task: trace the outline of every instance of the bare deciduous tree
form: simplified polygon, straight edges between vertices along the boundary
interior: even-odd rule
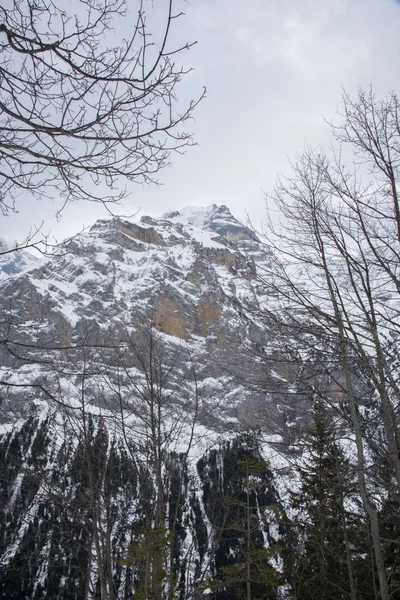
[[[293,166],[294,176],[279,181],[272,199],[283,217],[280,224],[270,222],[268,241],[276,250],[276,260],[272,264],[272,271],[262,277],[276,299],[274,320],[279,313],[282,325],[301,334],[309,352],[320,354],[320,361],[334,385],[339,386],[347,404],[357,450],[357,469],[360,495],[369,518],[382,599],[389,598],[376,501],[370,492],[370,476],[365,450],[365,433],[359,409],[361,399],[354,375],[356,371],[371,391],[386,452],[394,483],[390,491],[398,499],[400,491],[400,467],[398,413],[400,399],[397,362],[396,358],[400,331],[399,312],[399,259],[400,253],[398,185],[400,162],[400,133],[399,100],[393,93],[382,101],[378,101],[371,90],[360,94],[356,101],[344,96],[344,122],[332,131],[338,144],[331,157],[320,151],[307,150]],[[353,152],[353,166],[345,166],[343,157],[348,148]]]
[[[173,0],[164,2],[164,22],[159,32],[150,32],[143,0],[139,0],[134,14],[126,0],[77,0],[67,5],[58,0],[11,0],[0,7],[0,210],[4,215],[16,210],[16,201],[19,195],[62,197],[63,205],[72,200],[88,200],[100,202],[107,206],[125,196],[121,178],[132,182],[154,182],[158,171],[169,163],[171,152],[181,151],[191,143],[191,135],[180,128],[191,116],[199,98],[178,110],[175,96],[177,87],[186,71],[176,60],[177,55],[191,47],[190,43],[175,47],[171,45],[171,30],[179,14],[174,11]],[[124,26],[124,20],[128,24],[129,37],[125,39],[119,32]]]
[[[143,500],[148,503],[149,508],[140,539],[128,552],[128,563],[139,565],[141,584],[140,597],[159,599],[165,593],[168,598],[175,598],[180,583],[176,565],[180,549],[177,534],[180,507],[187,474],[189,455],[195,442],[195,430],[199,406],[196,369],[189,349],[183,346],[168,351],[168,345],[154,328],[151,320],[136,333],[133,339],[129,338],[117,364],[115,376],[107,379],[106,384],[111,402],[117,409],[115,419],[133,459],[140,455],[145,461],[145,469],[151,476],[153,483]],[[135,439],[135,445],[129,444],[129,439]]]

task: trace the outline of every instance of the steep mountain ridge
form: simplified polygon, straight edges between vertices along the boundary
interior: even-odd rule
[[[227,208],[212,205],[206,209],[187,209],[158,220],[143,216],[139,224],[119,219],[99,221],[86,233],[78,236],[44,264],[3,284],[2,292],[8,300],[3,306],[1,317],[5,329],[3,337],[21,359],[17,362],[9,356],[4,357],[1,379],[21,383],[18,366],[26,381],[29,361],[34,364],[36,356],[50,347],[65,347],[71,344],[80,344],[85,336],[98,345],[117,344],[128,335],[131,339],[146,321],[167,338],[166,343],[171,349],[185,345],[198,361],[199,379],[208,398],[220,396],[223,381],[224,395],[219,402],[225,421],[258,409],[258,405],[265,402],[265,394],[253,390],[249,392],[247,382],[240,384],[240,376],[246,375],[247,381],[261,382],[266,377],[265,368],[248,350],[261,339],[261,330],[254,321],[242,318],[243,305],[256,307],[266,300],[255,276],[255,261],[269,260],[270,256],[251,231],[234,219]],[[32,378],[47,370],[36,366],[32,368]]]
[[[50,307],[65,315],[65,320],[75,327],[80,319],[89,318],[96,313],[98,300],[102,302],[112,311],[112,305],[118,305],[118,311],[141,311],[154,308],[157,302],[156,295],[173,297],[177,280],[182,303],[191,297],[193,301],[198,301],[202,294],[208,293],[207,286],[222,289],[225,271],[219,272],[217,266],[224,266],[233,277],[236,269],[241,274],[231,286],[242,283],[244,277],[251,278],[251,263],[246,260],[240,244],[230,247],[220,233],[214,232],[215,227],[219,232],[223,226],[227,232],[238,231],[241,240],[246,239],[252,243],[250,233],[237,222],[233,225],[228,221],[223,221],[218,213],[215,221],[208,217],[209,228],[183,224],[176,215],[170,220],[156,220],[144,216],[139,224],[118,219],[97,222],[88,233],[77,236],[67,249],[63,248],[43,266],[26,275],[25,280]],[[208,281],[205,262],[213,268]],[[196,335],[196,326],[191,326],[188,330]],[[177,331],[170,331],[171,335],[183,336]],[[251,286],[247,286],[247,292],[251,294]]]
[[[246,526],[245,502],[250,510],[265,515],[252,534],[252,542],[271,578],[266,592],[269,599],[277,599],[278,587],[274,582],[283,565],[273,549],[286,536],[279,515],[279,489],[285,491],[284,472],[275,480],[264,461],[255,431],[260,423],[268,422],[271,443],[283,442],[288,421],[295,422],[302,410],[300,401],[288,411],[280,401],[279,389],[285,380],[277,365],[268,365],[256,350],[271,333],[258,319],[258,308],[268,301],[256,276],[256,269],[271,260],[271,255],[249,228],[239,223],[224,205],[199,209],[190,207],[157,219],[145,216],[138,223],[122,219],[98,220],[88,232],[77,236],[46,261],[27,271],[9,277],[0,287],[2,430],[0,445],[3,468],[0,482],[4,521],[1,546],[0,590],[4,597],[17,600],[100,598],[106,600],[129,598],[136,591],[139,595],[149,572],[159,573],[168,597],[227,599],[224,587],[209,583],[242,557],[242,528]],[[169,567],[169,580],[163,574],[155,548],[162,548],[163,563]],[[252,491],[243,465],[256,466]],[[154,592],[146,597],[161,598],[156,578]],[[22,578],[18,572],[23,561],[29,566]],[[268,460],[280,460],[271,445]]]

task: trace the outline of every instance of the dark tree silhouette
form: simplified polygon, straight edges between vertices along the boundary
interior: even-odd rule
[[[175,48],[170,44],[172,26],[180,14],[174,13],[173,0],[168,0],[156,10],[165,14],[162,30],[150,33],[143,0],[139,0],[134,12],[125,0],[77,0],[66,5],[58,0],[14,0],[9,4],[0,6],[0,210],[4,215],[16,210],[16,199],[23,193],[35,196],[61,197],[63,201],[59,211],[71,200],[89,200],[108,205],[121,199],[126,192],[121,183],[121,178],[133,182],[154,182],[158,171],[168,164],[172,152],[179,152],[192,143],[191,135],[181,130],[181,126],[191,115],[199,99],[190,102],[179,112],[176,108],[176,89],[186,71],[176,60],[176,56],[193,44],[188,43]],[[124,20],[129,23],[130,38],[126,39],[119,35]]]

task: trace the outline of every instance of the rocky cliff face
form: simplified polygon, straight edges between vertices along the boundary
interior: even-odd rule
[[[269,365],[259,357],[266,336],[275,334],[258,318],[258,309],[267,301],[254,273],[272,258],[251,230],[237,222],[225,206],[212,205],[204,209],[188,208],[159,218],[143,217],[138,224],[119,219],[97,222],[87,233],[81,234],[50,259],[28,271],[10,276],[0,285],[1,363],[3,435],[0,444],[2,472],[1,596],[14,599],[128,598],[132,595],[160,599],[160,588],[169,598],[239,598],[229,587],[215,584],[228,567],[243,562],[243,532],[253,510],[264,516],[252,533],[253,548],[262,552],[284,539],[284,529],[276,515],[279,496],[271,471],[265,466],[253,474],[257,481],[250,494],[243,464],[264,464],[255,436],[242,433],[268,421],[274,442],[283,440],[287,421],[295,422],[302,409],[280,405],[279,387],[285,378],[278,365]],[[262,558],[264,566],[276,574],[282,566],[272,550]],[[275,598],[278,590],[273,576],[265,597]],[[154,556],[169,567],[166,577]]]
[[[258,411],[268,400],[268,396],[255,386],[250,392],[248,382],[261,382],[269,377],[264,364],[254,358],[253,350],[260,345],[265,332],[248,311],[249,307],[256,309],[268,301],[254,276],[256,265],[270,260],[269,254],[251,231],[234,219],[227,208],[212,205],[206,209],[185,209],[157,220],[144,216],[138,224],[118,219],[97,222],[88,233],[78,236],[68,246],[60,248],[59,253],[37,268],[18,276],[8,278],[1,288],[3,301],[0,309],[3,345],[1,380],[31,383],[50,375],[44,363],[79,362],[76,351],[67,350],[85,344],[99,347],[96,360],[111,365],[111,348],[127,342],[134,343],[142,328],[151,326],[164,337],[166,353],[181,353],[183,346],[192,357],[196,357],[198,386],[203,397],[217,399],[212,408],[213,417],[236,422],[238,417]],[[282,421],[282,415],[274,409],[275,401],[270,404],[271,417]],[[11,396],[19,396],[19,391],[9,388]]]

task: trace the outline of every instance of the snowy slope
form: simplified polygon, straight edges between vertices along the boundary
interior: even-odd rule
[[[1,546],[0,593],[9,598],[87,598],[87,587],[100,585],[98,565],[111,559],[118,598],[130,597],[138,573],[120,562],[130,545],[138,545],[141,533],[161,496],[154,463],[162,456],[163,498],[166,513],[177,528],[174,559],[187,599],[199,578],[212,577],[238,550],[241,541],[220,539],[216,533],[230,515],[223,515],[224,497],[243,496],[245,483],[236,462],[246,456],[261,460],[260,449],[253,434],[261,424],[272,444],[264,446],[265,457],[282,475],[275,481],[270,471],[263,473],[253,501],[263,524],[257,538],[265,548],[282,537],[273,506],[286,491],[286,459],[280,453],[287,429],[304,412],[300,402],[289,410],[280,403],[286,379],[279,366],[263,360],[262,350],[269,337],[279,339],[262,320],[261,306],[271,303],[255,275],[257,269],[271,261],[271,255],[251,230],[237,221],[225,206],[212,205],[205,208],[188,207],[156,219],[146,216],[137,223],[122,219],[101,220],[44,263],[0,282],[1,368],[2,390],[0,452],[3,465],[4,528]],[[99,535],[110,556],[101,556],[95,537]],[[21,560],[30,566],[23,578],[16,575]]]
[[[251,346],[259,342],[262,330],[254,323],[242,317],[243,305],[257,308],[265,299],[254,275],[255,260],[268,259],[268,253],[249,229],[238,222],[224,206],[212,205],[204,209],[187,208],[157,220],[144,216],[139,223],[116,219],[97,222],[87,233],[77,236],[66,252],[61,251],[46,263],[3,284],[0,291],[10,301],[3,305],[2,320],[8,329],[6,337],[23,360],[16,362],[6,353],[1,372],[1,379],[15,383],[50,376],[42,362],[35,359],[45,353],[49,362],[65,361],[67,350],[58,354],[46,349],[81,344],[83,339],[88,337],[100,347],[132,342],[138,335],[138,331],[151,322],[170,354],[183,352],[196,358],[199,393],[206,404],[202,413],[208,424],[234,427],[269,399],[262,391],[249,390],[248,380],[261,381],[265,375],[252,354]],[[103,359],[98,351],[97,361],[110,363],[110,353],[103,349]],[[68,389],[76,382],[64,382]],[[277,411],[273,411],[278,420],[283,418]],[[78,373],[79,365],[70,371]]]
[[[20,274],[25,271],[35,268],[39,264],[40,260],[27,251],[21,250],[16,250],[4,241],[5,240],[0,239],[0,282],[4,281],[7,277]]]

